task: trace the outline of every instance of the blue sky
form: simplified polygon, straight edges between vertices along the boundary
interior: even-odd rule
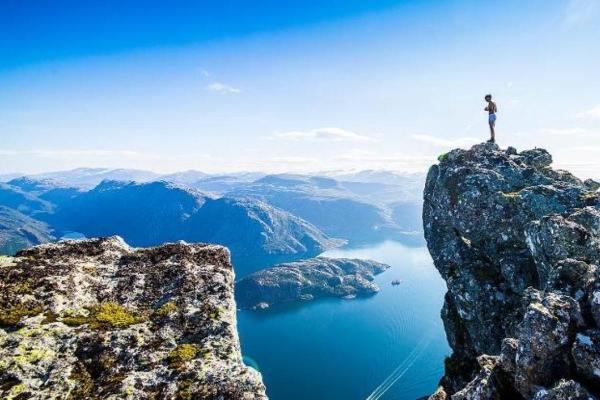
[[[488,139],[483,94],[492,92],[499,103],[498,136],[500,146],[545,147],[553,153],[556,165],[571,169],[583,177],[600,175],[600,81],[597,77],[600,60],[600,0],[416,1],[228,1],[210,2],[24,1],[10,0],[0,3],[0,157],[0,172],[34,172],[88,166],[140,168],[166,172],[193,168],[213,172],[241,170],[296,171],[381,168],[404,171],[423,171],[442,151]]]

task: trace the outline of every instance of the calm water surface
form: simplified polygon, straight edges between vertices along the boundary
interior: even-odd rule
[[[269,396],[273,400],[303,400],[414,399],[434,391],[442,372],[444,357],[450,352],[439,315],[446,286],[435,270],[426,248],[410,248],[396,242],[389,241],[365,248],[339,249],[326,252],[322,256],[335,257],[368,258],[389,264],[393,267],[375,278],[382,290],[374,296],[364,299],[344,300],[338,299],[322,300],[278,307],[264,311],[238,311],[238,324],[245,361],[262,372]],[[393,279],[403,280],[400,286],[391,286]]]

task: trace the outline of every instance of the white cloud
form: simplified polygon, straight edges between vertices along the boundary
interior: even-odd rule
[[[577,115],[580,118],[593,118],[600,119],[600,105],[598,105],[586,111],[579,112]]]
[[[336,158],[337,160],[346,161],[376,162],[387,162],[396,163],[413,162],[430,161],[435,156],[415,155],[398,154],[386,155],[375,152],[356,149]]]
[[[583,152],[600,152],[600,146],[572,146],[574,147],[569,147],[565,149],[566,151]]]
[[[466,137],[462,137],[454,139],[447,139],[429,135],[423,134],[414,134],[410,136],[415,140],[423,142],[430,144],[434,146],[447,148],[448,147],[463,147],[472,145],[478,143],[482,142],[482,138]]]
[[[587,22],[597,16],[600,10],[600,0],[568,0],[568,2],[564,18],[564,26],[567,28],[572,28]]]
[[[540,133],[549,135],[560,136],[568,136],[585,134],[588,132],[586,129],[580,128],[544,128],[540,130]]]
[[[28,156],[54,158],[65,159],[87,157],[109,157],[138,158],[156,158],[161,156],[156,155],[152,155],[130,150],[109,150],[87,149],[71,149],[49,150],[14,150],[0,149],[0,155],[11,156]]]
[[[276,134],[275,137],[280,139],[298,141],[315,141],[320,140],[320,141],[343,142],[376,142],[379,140],[370,136],[360,134],[340,128],[332,127],[325,127],[323,128],[319,128],[306,131],[293,131]]]
[[[211,157],[206,154],[160,154],[140,152],[133,150],[115,150],[93,149],[54,149],[50,150],[44,149],[18,150],[6,149],[0,149],[0,156],[13,157],[29,157],[43,159],[48,159],[70,161],[82,161],[82,162],[95,161],[171,161],[183,159],[207,159]]]
[[[214,92],[222,94],[237,94],[241,93],[241,89],[236,88],[220,82],[213,82],[205,87],[206,92],[207,91]]]
[[[200,73],[203,77],[207,78],[211,76],[210,72],[208,70],[204,69],[200,69]]]
[[[269,159],[271,162],[283,164],[299,164],[314,163],[318,163],[319,161],[317,159],[305,157],[287,156],[283,156],[279,157],[274,157]]]
[[[379,169],[392,169],[412,173],[426,171],[428,167],[436,161],[436,156],[432,155],[411,155],[400,153],[385,154],[378,152],[367,151],[360,149],[356,149],[344,154],[336,157],[334,166],[342,170]]]

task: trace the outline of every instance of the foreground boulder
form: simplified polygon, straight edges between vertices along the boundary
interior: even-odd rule
[[[274,267],[262,270],[245,277],[236,284],[236,298],[241,308],[266,308],[272,305],[288,302],[313,300],[317,298],[328,297],[352,298],[358,296],[365,296],[378,292],[379,288],[374,281],[374,275],[384,271],[390,266],[377,262],[368,260],[318,257],[312,259],[278,265]]]
[[[442,312],[442,318],[453,353],[446,361],[445,375],[435,398],[472,399],[551,399],[594,398],[600,394],[600,330],[600,283],[598,267],[600,263],[600,197],[597,183],[591,180],[583,182],[568,172],[551,169],[552,156],[541,148],[518,153],[513,147],[502,151],[496,144],[475,145],[471,150],[456,149],[439,157],[440,163],[430,168],[424,193],[423,220],[426,240],[436,267],[447,283],[448,290]]]
[[[178,243],[147,249],[132,249],[117,237],[42,245],[19,253],[15,258],[0,258],[0,397],[16,399],[82,399],[95,398],[118,399],[267,399],[259,372],[243,365],[237,336],[233,288],[234,277],[228,250],[220,246]]]

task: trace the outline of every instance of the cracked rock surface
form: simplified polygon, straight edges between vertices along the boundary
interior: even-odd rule
[[[119,237],[41,245],[18,253],[16,257],[0,257],[0,398],[9,399],[233,399],[266,399],[265,390],[259,373],[243,364],[237,332],[233,291],[234,276],[228,249],[221,246],[177,243],[144,249],[132,249]]]

